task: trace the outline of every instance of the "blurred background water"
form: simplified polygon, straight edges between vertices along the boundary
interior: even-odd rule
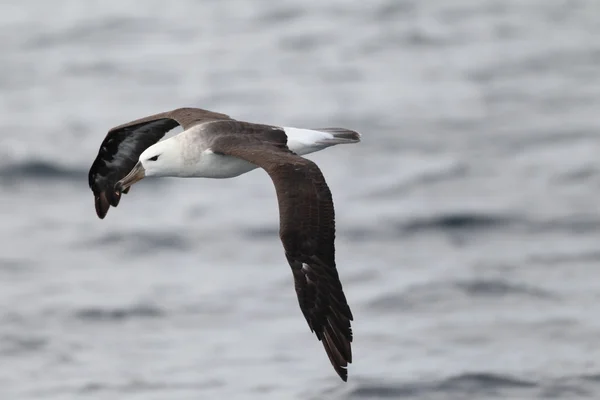
[[[600,285],[600,161],[599,110],[600,104],[600,3],[594,0],[407,0],[155,1],[5,0],[0,2],[0,218],[0,396],[1,400],[56,399],[485,399],[600,398]],[[337,264],[354,316],[354,358],[347,385],[339,380],[299,311],[290,271],[277,235],[278,215],[274,190],[268,176],[259,169],[232,180],[149,180],[139,183],[102,222],[96,217],[86,175],[107,129],[124,122],[180,106],[203,107],[245,120],[299,127],[344,126],[362,132],[362,144],[339,146],[308,156],[320,165],[332,190],[337,212]]]

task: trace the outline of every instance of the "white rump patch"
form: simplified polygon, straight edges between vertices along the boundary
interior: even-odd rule
[[[288,141],[294,141],[300,143],[307,146],[311,146],[318,145],[320,141],[334,138],[333,134],[327,132],[323,132],[314,130],[288,127],[283,127],[284,130],[288,138]]]
[[[329,147],[332,143],[326,143],[334,139],[334,135],[330,133],[314,130],[289,127],[282,127],[288,138],[287,144],[289,149],[298,154],[302,155],[310,153]]]

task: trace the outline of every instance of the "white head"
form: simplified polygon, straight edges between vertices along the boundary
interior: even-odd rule
[[[120,191],[124,190],[145,177],[150,176],[160,177],[177,176],[181,176],[184,169],[184,164],[182,148],[179,141],[174,137],[157,143],[149,147],[139,156],[139,160],[127,176],[120,180],[117,184],[116,188]]]
[[[155,176],[159,177],[178,176],[179,172],[183,169],[183,158],[182,149],[179,145],[179,141],[173,137],[155,144],[146,149],[139,157],[139,162],[144,170],[145,176]]]

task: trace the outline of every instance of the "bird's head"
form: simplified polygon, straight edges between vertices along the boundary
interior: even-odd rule
[[[122,191],[144,178],[153,176],[157,177],[178,176],[183,167],[183,162],[181,149],[178,141],[173,138],[159,142],[147,148],[139,157],[138,161],[130,172],[122,179],[117,183],[115,187],[118,191]]]

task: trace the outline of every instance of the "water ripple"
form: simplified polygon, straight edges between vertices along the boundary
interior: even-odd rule
[[[425,284],[412,286],[401,292],[389,292],[383,293],[368,303],[369,307],[378,312],[396,312],[400,309],[407,310],[425,307],[431,307],[436,304],[449,304],[464,298],[476,298],[499,299],[517,297],[544,300],[553,300],[557,299],[557,294],[537,287],[498,279],[472,279],[460,281],[442,282],[436,281]]]
[[[514,216],[496,215],[489,213],[466,212],[455,212],[443,213],[429,217],[418,218],[399,225],[399,231],[405,234],[416,234],[429,231],[444,231],[449,232],[490,230],[502,228],[517,224],[518,220]]]
[[[501,297],[513,295],[528,296],[538,298],[552,298],[556,296],[548,291],[528,285],[500,280],[482,279],[475,279],[472,280],[457,282],[454,285],[464,293],[473,297]]]
[[[165,311],[153,305],[143,304],[139,304],[128,307],[109,308],[93,307],[89,307],[78,310],[74,313],[74,318],[86,321],[115,321],[115,322],[132,319],[158,318],[164,316]]]
[[[46,347],[48,343],[47,339],[42,337],[25,334],[21,334],[17,335],[4,335],[0,337],[0,354],[7,356],[19,356],[25,353],[33,352],[37,352]]]
[[[127,253],[146,256],[151,253],[160,252],[165,250],[182,251],[191,248],[191,243],[189,238],[184,234],[179,232],[161,231],[136,231],[132,232],[112,232],[95,238],[91,240],[87,240],[79,243],[79,247],[86,248],[90,246],[94,247],[115,246],[125,249]]]
[[[78,392],[85,394],[89,394],[101,392],[109,392],[117,394],[129,393],[150,392],[166,391],[169,392],[179,390],[197,390],[221,387],[225,384],[219,380],[212,379],[205,382],[168,382],[136,380],[121,384],[112,384],[96,382],[92,382],[85,384],[79,388]]]
[[[35,180],[46,181],[50,180],[55,181],[84,181],[87,177],[87,173],[82,170],[68,168],[54,163],[40,160],[33,160],[6,165],[0,168],[0,179],[3,181],[30,180]]]
[[[386,383],[376,384],[372,383],[360,384],[348,394],[347,399],[371,399],[426,398],[423,396],[442,395],[444,399],[451,394],[476,396],[496,392],[504,393],[520,389],[534,389],[539,386],[536,382],[505,375],[481,372],[483,373],[466,373],[454,376],[438,381],[408,383],[395,385]]]

